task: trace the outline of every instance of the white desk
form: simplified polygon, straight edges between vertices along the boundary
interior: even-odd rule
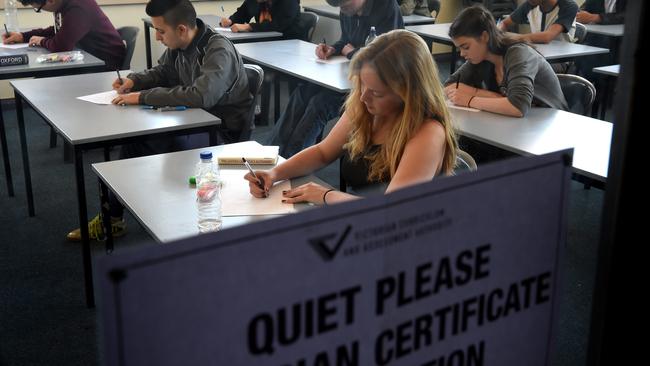
[[[618,78],[620,71],[620,65],[612,65],[608,66],[604,66],[598,67],[593,68],[593,72],[599,74],[603,75],[602,80],[603,80],[602,95],[598,100],[599,104],[597,110],[599,110],[599,118],[604,120],[606,116],[607,105],[608,105],[611,97],[610,90],[610,79],[614,78]]]
[[[198,235],[196,210],[196,188],[188,185],[188,177],[193,175],[200,151],[211,150],[216,157],[224,147],[219,145],[213,147],[107,162],[92,164],[92,168],[99,178],[116,196],[155,240],[162,243]],[[224,216],[222,224],[224,229],[274,217],[279,215],[268,215],[264,216]],[[307,178],[292,181],[293,187],[306,181],[315,181],[327,185],[312,175]],[[253,140],[237,144],[253,150],[262,146]],[[236,165],[232,166],[220,165],[221,171],[230,170],[247,171],[245,167]],[[253,169],[269,169],[270,165],[256,165]],[[311,206],[301,203],[297,209],[305,209]],[[133,184],[133,176],[139,176],[138,184]],[[247,186],[247,182],[242,180],[241,184]]]
[[[574,148],[573,167],[576,173],[599,182],[605,182],[607,177],[612,130],[612,124],[608,122],[567,112],[546,108],[532,108],[525,118],[508,117],[487,112],[472,112],[455,109],[450,110],[453,118],[461,134],[471,138],[503,149],[521,155],[539,155],[572,147]]]
[[[109,90],[117,75],[113,72],[79,75],[39,79],[11,81],[16,97],[16,108],[21,139],[26,186],[30,216],[34,216],[34,209],[29,161],[24,122],[22,103],[23,99],[53,128],[73,147],[80,226],[81,230],[87,304],[91,307],[94,303],[92,285],[92,271],[90,257],[84,175],[82,154],[84,150],[140,141],[148,137],[154,137],[201,132],[210,132],[212,144],[216,144],[216,129],[221,120],[201,109],[192,108],[185,111],[161,112],[143,109],[139,106],[98,105],[76,99],[77,97]]]
[[[323,4],[321,5],[313,5],[303,6],[304,11],[312,12],[324,17],[338,20],[340,17],[340,8],[331,6],[327,4]],[[405,25],[418,24],[433,24],[436,20],[433,18],[415,14],[410,15],[402,17]]]
[[[283,40],[278,41],[235,44],[236,48],[243,58],[251,62],[309,82],[314,83],[340,93],[346,93],[350,88],[348,77],[349,62],[330,64],[317,62],[315,52],[317,45],[299,40]]]
[[[234,43],[254,42],[262,40],[274,40],[279,39],[283,36],[282,33],[273,31],[269,32],[228,32],[216,31]],[[144,24],[144,28],[146,59],[147,68],[152,68],[151,44],[150,29],[153,27],[150,16],[149,17],[141,18]],[[198,15],[197,17],[213,30],[220,28],[219,24],[222,17],[214,15]]]
[[[609,49],[573,43],[554,40],[548,44],[534,44],[534,46],[544,58],[550,61],[557,61],[570,60],[575,58],[599,54],[608,53]],[[425,40],[452,46],[452,51],[451,74],[455,71],[456,56],[457,52],[451,38],[448,34],[451,23],[442,23],[440,24],[409,26],[405,29],[412,31],[425,39]]]
[[[64,63],[41,63],[37,62],[37,56],[50,53],[47,49],[40,47],[29,47],[20,49],[12,49],[0,48],[0,56],[11,55],[27,54],[29,59],[29,63],[24,65],[6,66],[0,67],[0,80],[4,80],[29,77],[38,77],[38,78],[87,72],[96,72],[104,70],[104,62],[92,55],[84,51],[80,51],[84,56],[84,60]],[[0,105],[0,142],[4,163],[7,186],[9,196],[14,196],[13,182],[10,165],[4,121],[1,103]]]
[[[622,37],[624,34],[624,25],[622,24],[607,25],[593,24],[585,24],[586,30],[587,28],[588,33],[598,34],[613,37]]]
[[[596,67],[592,69],[596,73],[598,73],[610,76],[618,77],[620,72],[620,65],[609,65],[611,66],[606,66]]]

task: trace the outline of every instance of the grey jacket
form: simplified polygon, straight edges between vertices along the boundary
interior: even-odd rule
[[[166,50],[158,61],[158,65],[142,72],[128,74],[128,78],[134,81],[133,91],[141,90],[140,103],[155,106],[176,106],[181,105],[189,107],[202,108],[222,119],[222,126],[229,130],[240,131],[246,127],[253,128],[250,112],[253,99],[248,87],[248,81],[241,57],[229,40],[206,27],[201,20],[197,19],[198,32],[191,44],[186,49]]]
[[[550,65],[541,54],[527,44],[519,43],[509,47],[504,56],[504,77],[501,85],[497,85],[494,67],[492,63],[485,61],[475,65],[466,61],[444,84],[456,83],[458,79],[463,83],[471,86],[496,92],[508,98],[511,103],[525,115],[532,105],[547,107],[563,110],[568,110],[568,106],[561,89],[558,79]]]

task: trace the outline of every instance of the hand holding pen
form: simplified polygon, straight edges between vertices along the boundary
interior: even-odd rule
[[[324,60],[328,58],[333,55],[335,51],[334,47],[327,45],[326,40],[324,37],[321,43],[316,47],[316,55],[319,59],[323,59]]]
[[[271,171],[254,171],[245,158],[242,158],[242,161],[249,171],[243,178],[249,181],[249,185],[250,193],[255,197],[260,198],[264,198],[269,196],[269,188],[273,185],[274,179]]]
[[[23,43],[24,39],[22,33],[18,32],[12,32],[8,31],[6,24],[4,24],[5,33],[2,35],[2,39],[4,44],[8,44]]]
[[[117,71],[118,78],[114,80],[112,84],[112,88],[117,91],[118,94],[122,94],[129,93],[134,86],[133,80],[129,79],[130,78],[121,77],[119,70],[115,70]]]

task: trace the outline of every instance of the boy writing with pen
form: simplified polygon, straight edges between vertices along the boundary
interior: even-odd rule
[[[298,0],[244,0],[240,7],[237,8],[236,12],[229,17],[222,17],[220,21],[220,27],[230,27],[233,32],[265,32],[274,31],[283,33],[283,39],[301,39],[306,40],[306,31],[302,26],[300,20],[300,5]],[[250,22],[252,18],[256,19],[254,23]]]
[[[168,47],[154,68],[117,78],[112,85],[119,95],[112,102],[119,105],[145,105],[164,109],[177,107],[202,108],[221,119],[222,123],[219,127],[219,140],[228,144],[249,139],[253,119],[249,117],[253,99],[248,87],[248,81],[242,59],[230,41],[212,30],[196,17],[195,9],[189,0],[150,0],[146,6],[146,12],[150,17],[156,33],[156,39]],[[185,136],[168,137],[148,140],[144,142],[122,145],[119,158],[128,158],[204,147],[209,145],[209,136],[205,133]],[[109,194],[111,222],[111,230],[116,237],[125,233],[125,223],[123,219],[123,207],[114,196]],[[104,231],[101,219],[99,214],[88,223],[90,239],[102,238]],[[77,228],[68,234],[68,240],[80,241],[80,232]]]

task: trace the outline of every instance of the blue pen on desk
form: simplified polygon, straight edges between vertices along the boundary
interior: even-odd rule
[[[164,107],[161,107],[157,109],[157,110],[161,112],[170,111],[183,111],[187,109],[187,107],[185,106],[168,106]]]
[[[154,110],[158,109],[157,108],[156,106],[149,105],[145,105],[141,107],[141,109]]]
[[[261,178],[257,177],[257,176],[250,165],[244,157],[242,157],[242,160],[244,164],[247,168],[251,174],[257,181],[258,187],[264,190],[264,182]]]

